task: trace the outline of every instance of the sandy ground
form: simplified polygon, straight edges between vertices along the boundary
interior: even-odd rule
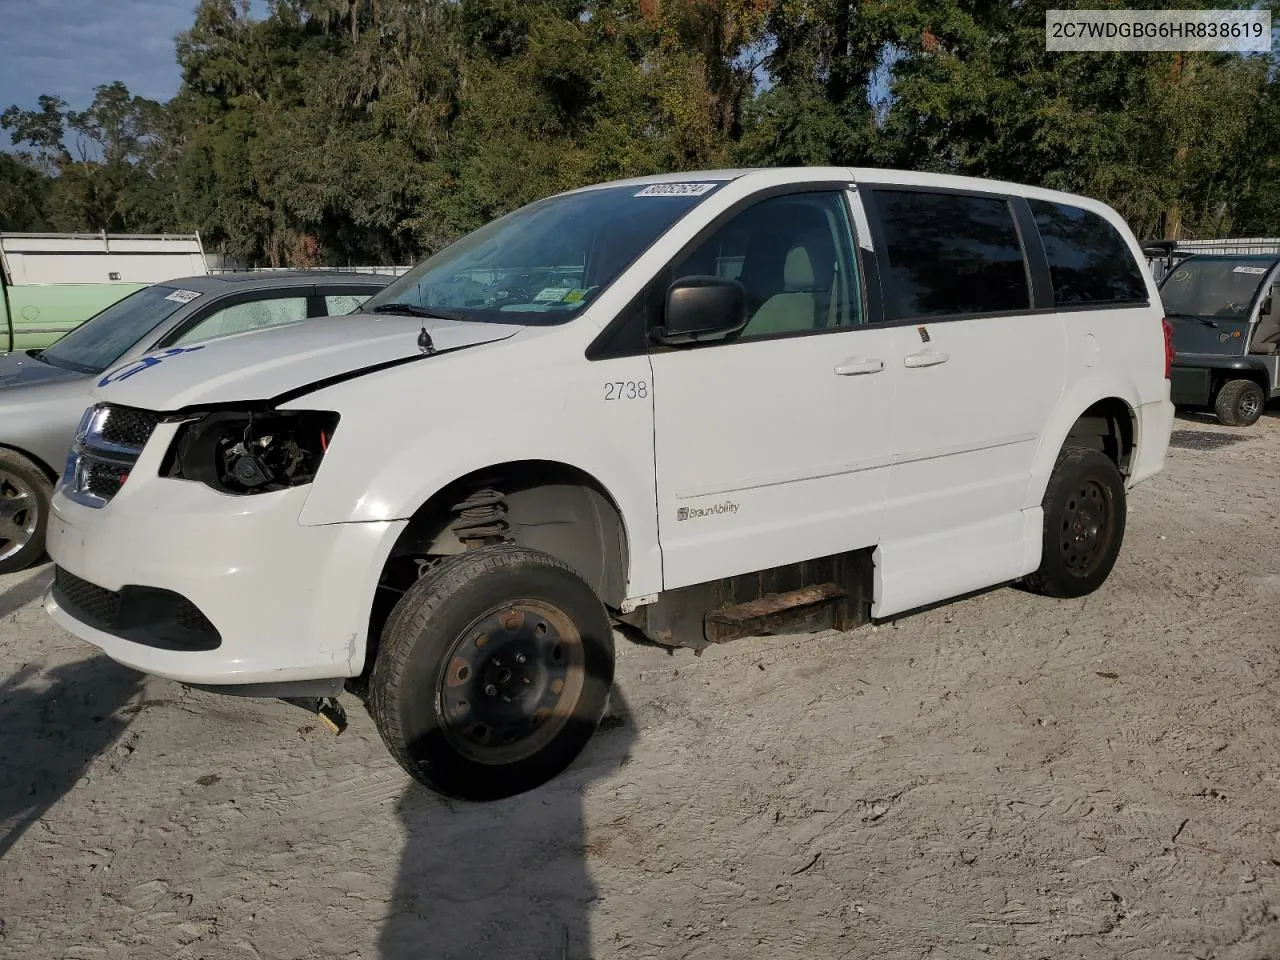
[[[697,657],[621,643],[618,699],[605,726],[570,773],[543,790],[492,806],[448,805],[411,785],[384,753],[367,713],[351,704],[351,729],[336,739],[300,710],[278,702],[241,701],[198,692],[122,670],[51,625],[39,606],[49,567],[0,579],[0,956],[19,958],[667,958],[1207,958],[1249,960],[1280,957],[1280,630],[1280,415],[1246,432],[1179,420],[1175,441],[1229,436],[1240,441],[1216,450],[1173,449],[1168,472],[1134,493],[1125,550],[1109,585],[1087,600],[1054,603],[1008,588],[855,633],[739,641]]]

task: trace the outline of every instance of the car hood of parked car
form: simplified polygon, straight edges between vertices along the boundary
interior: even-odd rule
[[[224,403],[282,400],[305,393],[308,389],[405,361],[434,361],[440,354],[507,338],[524,328],[518,325],[416,318],[389,314],[355,314],[312,319],[155,352],[97,376],[94,394],[99,401],[166,412]],[[419,345],[429,338],[430,348]]]
[[[46,363],[26,352],[19,352],[0,354],[0,390],[84,378],[85,374],[73,371]]]

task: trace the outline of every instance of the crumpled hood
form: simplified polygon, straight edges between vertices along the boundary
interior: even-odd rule
[[[345,316],[311,319],[157,352],[104,373],[96,379],[95,396],[102,401],[158,411],[172,411],[214,403],[269,400],[310,385],[415,357],[426,363],[442,361],[445,357],[426,357],[418,345],[419,332],[425,327],[438,353],[505,339],[524,328],[516,325],[425,319],[392,315],[354,314]]]
[[[0,390],[10,388],[79,378],[85,375],[44,363],[21,351],[10,353],[0,353]]]

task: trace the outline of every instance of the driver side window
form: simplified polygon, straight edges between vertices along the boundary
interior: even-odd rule
[[[775,197],[760,202],[732,218],[671,269],[667,283],[690,276],[713,276],[740,281],[747,293],[747,325],[732,339],[739,340],[851,327],[864,323],[860,291],[854,265],[851,229],[843,196],[840,192],[815,192]]]

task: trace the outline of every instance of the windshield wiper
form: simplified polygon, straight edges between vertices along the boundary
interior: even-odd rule
[[[392,302],[375,305],[369,312],[401,315],[432,319],[439,319],[459,321],[466,319],[467,314],[463,311],[434,307],[428,308],[415,304],[400,302]]]
[[[1194,320],[1202,324],[1216,329],[1220,326],[1217,322],[1209,318],[1203,316],[1180,313],[1168,313],[1167,316],[1171,318]]]

